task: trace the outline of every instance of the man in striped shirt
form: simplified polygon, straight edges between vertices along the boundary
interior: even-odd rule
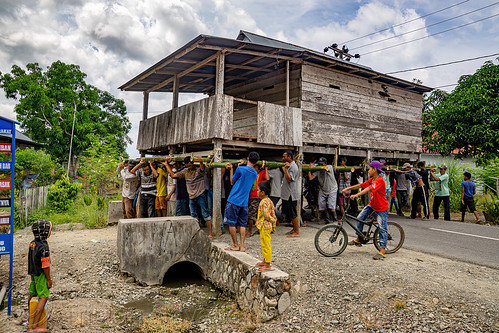
[[[141,218],[155,217],[155,203],[157,191],[156,182],[156,178],[158,177],[158,173],[154,165],[153,161],[148,162],[142,161],[130,171],[131,173],[136,174],[140,182],[140,214]],[[141,167],[141,170],[137,170]]]

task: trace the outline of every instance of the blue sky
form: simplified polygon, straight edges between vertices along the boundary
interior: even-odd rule
[[[255,0],[187,0],[183,1],[161,0],[134,0],[112,1],[78,0],[48,0],[38,1],[0,0],[0,72],[8,72],[13,64],[24,66],[30,62],[38,62],[43,68],[58,60],[79,65],[86,74],[88,82],[125,100],[133,127],[130,135],[134,142],[128,149],[130,156],[137,156],[135,145],[142,107],[142,94],[121,92],[116,88],[200,34],[207,34],[235,39],[241,29],[264,35],[320,51],[326,46],[334,42],[340,43],[411,20],[412,22],[347,44],[352,53],[361,53],[360,63],[381,72],[389,72],[476,57],[499,52],[499,16],[461,28],[377,53],[363,54],[488,17],[499,14],[499,4],[494,0],[471,0],[467,1],[421,0],[416,1],[392,0],[363,1],[315,0],[306,1],[292,0],[283,1]],[[394,75],[408,80],[419,79],[426,85],[434,87],[456,83],[461,75],[473,74],[487,59]],[[171,105],[169,93],[151,97],[150,108],[152,114],[167,110],[164,105]],[[0,97],[0,115],[14,119],[14,101],[5,99],[3,93]],[[429,28],[433,24],[490,5],[492,7]],[[421,28],[421,30],[356,50],[360,46]],[[464,2],[452,8],[427,17],[422,16],[460,2]],[[200,97],[181,94],[180,103],[186,103]],[[450,91],[453,87],[443,88]]]

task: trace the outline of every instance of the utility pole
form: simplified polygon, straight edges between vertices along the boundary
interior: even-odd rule
[[[74,132],[75,121],[76,111],[76,104],[74,101],[74,111],[72,128],[70,144],[70,149],[68,159],[67,176],[68,178],[69,176],[69,172],[71,163],[72,147]]]
[[[351,59],[351,58],[355,58],[360,59],[360,55],[358,54],[349,54],[349,49],[348,49],[345,44],[340,50],[337,45],[339,44],[335,43],[333,44],[324,48],[324,53],[326,53],[330,50],[333,50],[334,54],[335,57],[341,59],[348,61],[352,60]]]

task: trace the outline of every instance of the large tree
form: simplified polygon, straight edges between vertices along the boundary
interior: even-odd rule
[[[101,90],[85,82],[86,74],[81,71],[79,66],[56,61],[44,72],[37,63],[31,63],[27,65],[25,70],[14,64],[10,73],[0,74],[0,87],[4,89],[7,98],[17,99],[18,103],[15,108],[20,125],[33,140],[44,143],[48,153],[62,162],[68,161],[73,121],[75,115],[72,156],[76,161],[81,155],[94,141],[96,137],[101,139],[112,140],[113,145],[121,154],[126,155],[126,145],[131,142],[128,133],[131,127],[130,122],[126,116],[126,108],[123,100],[114,98],[110,93]]]
[[[499,65],[495,65],[490,60],[472,75],[465,75],[460,77],[457,87],[450,94],[444,94],[440,91],[433,92],[424,100],[423,121],[423,144],[432,152],[448,155],[454,153],[459,157],[472,157],[482,162],[499,156]]]

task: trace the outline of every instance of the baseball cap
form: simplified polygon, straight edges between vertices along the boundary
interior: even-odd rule
[[[378,160],[373,160],[369,165],[369,166],[374,168],[378,170],[379,173],[384,173],[383,169],[382,171],[382,166],[381,162],[377,161]]]
[[[439,169],[443,169],[446,170],[447,168],[448,167],[444,164],[442,164],[439,168]]]
[[[324,157],[320,157],[318,161],[319,164],[327,164],[327,159]]]
[[[408,168],[412,168],[412,165],[409,163],[404,163],[402,167],[403,169]]]

